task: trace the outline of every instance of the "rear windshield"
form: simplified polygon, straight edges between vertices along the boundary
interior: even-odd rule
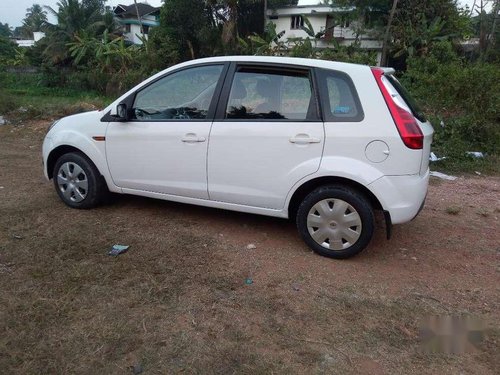
[[[426,118],[423,112],[416,102],[410,94],[400,83],[393,75],[385,75],[389,81],[409,107],[415,117],[422,122],[426,122]]]

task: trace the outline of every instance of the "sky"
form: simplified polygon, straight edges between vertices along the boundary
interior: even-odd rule
[[[30,7],[35,3],[50,6],[56,10],[57,6],[58,0],[0,0],[0,22],[7,23],[12,27],[20,26],[25,16],[26,9]],[[113,7],[120,3],[125,5],[132,4],[134,0],[108,0],[106,4]],[[146,2],[153,6],[160,6],[163,0],[140,0],[140,2]],[[459,3],[463,5],[467,4],[472,7],[474,0],[460,0]],[[55,21],[50,19],[48,20],[53,22]],[[309,2],[313,0],[305,0]]]

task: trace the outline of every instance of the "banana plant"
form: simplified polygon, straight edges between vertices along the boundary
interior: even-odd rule
[[[251,51],[256,55],[278,55],[283,54],[286,50],[286,45],[282,38],[285,34],[285,31],[276,32],[276,24],[271,22],[266,25],[264,34],[261,36],[255,33],[247,37],[250,43],[249,43],[243,39],[238,38],[240,45],[244,50]]]

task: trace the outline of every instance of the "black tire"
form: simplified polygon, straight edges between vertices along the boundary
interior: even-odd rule
[[[101,204],[108,191],[105,181],[93,163],[85,155],[75,152],[62,155],[55,164],[53,172],[53,180],[56,191],[63,202],[72,208],[85,209],[93,208]],[[66,179],[69,184],[62,184]]]
[[[374,216],[373,209],[369,201],[361,194],[344,186],[324,186],[316,189],[306,196],[298,208],[296,222],[299,233],[307,245],[314,251],[322,256],[339,259],[349,258],[357,254],[367,247],[373,235],[374,229]],[[310,221],[308,226],[308,217]],[[317,239],[313,238],[313,234]]]

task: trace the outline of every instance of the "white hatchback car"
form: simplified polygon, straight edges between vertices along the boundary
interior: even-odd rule
[[[234,56],[194,60],[168,68],[133,88],[103,110],[65,117],[51,126],[43,145],[44,174],[53,181],[58,195],[71,208],[89,208],[98,204],[107,191],[157,198],[186,203],[286,218],[295,218],[301,238],[317,253],[334,258],[345,258],[356,254],[367,246],[374,232],[374,210],[383,210],[389,238],[392,225],[411,221],[423,206],[427,190],[429,175],[428,163],[433,131],[408,94],[393,75],[392,69],[317,60],[275,57]]]

